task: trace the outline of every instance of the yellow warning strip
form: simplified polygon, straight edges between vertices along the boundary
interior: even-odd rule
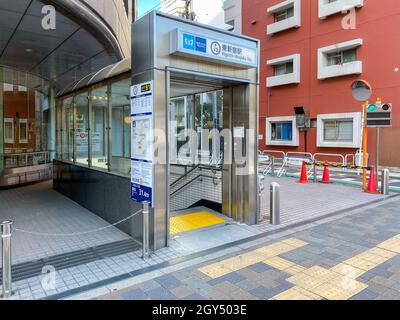
[[[319,266],[315,266],[301,271],[297,273],[292,273],[292,276],[286,281],[293,283],[294,287],[277,295],[272,298],[274,300],[289,300],[293,299],[298,300],[318,299],[323,298],[330,300],[346,300],[366,289],[368,285],[356,280],[360,276],[382,264],[400,253],[400,234],[379,244],[375,247],[359,254],[335,266],[330,269],[326,269]],[[289,265],[291,264],[278,260],[271,260],[264,262],[284,271],[294,267]]]
[[[246,253],[212,264],[206,266],[199,269],[199,271],[214,279],[239,270],[260,262],[276,257],[281,254],[292,251],[301,247],[302,247],[308,244],[303,241],[291,238],[282,241],[268,246],[263,247],[253,251]],[[292,267],[295,265],[291,265],[288,267]]]
[[[176,216],[170,218],[170,234],[174,235],[185,232],[199,229],[219,224],[225,223],[225,219],[206,211],[198,212]]]

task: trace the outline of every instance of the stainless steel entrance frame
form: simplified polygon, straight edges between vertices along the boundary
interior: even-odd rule
[[[166,160],[154,165],[153,208],[150,217],[150,229],[151,245],[155,251],[168,245],[169,233],[169,140],[170,120],[169,103],[171,96],[170,89],[171,81],[175,79],[188,82],[197,81],[214,84],[224,90],[223,114],[224,118],[224,128],[244,133],[243,137],[232,138],[231,144],[235,150],[224,156],[230,158],[232,164],[224,164],[223,173],[222,207],[224,214],[240,222],[251,224],[257,223],[258,201],[257,148],[258,135],[259,41],[251,38],[161,13],[154,10],[133,24],[132,35],[133,39],[132,64],[132,84],[134,85],[153,80],[154,92],[153,128],[161,130],[165,133],[165,141],[157,141],[158,157]],[[249,48],[256,56],[254,64],[237,63],[229,59],[214,59],[199,55],[173,52],[173,34],[180,30],[209,39],[217,39],[241,48]],[[239,164],[235,161],[235,151],[241,153],[245,161]]]

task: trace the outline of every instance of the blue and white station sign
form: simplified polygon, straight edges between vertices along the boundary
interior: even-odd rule
[[[258,63],[257,49],[236,44],[226,41],[205,36],[198,35],[179,29],[175,29],[171,34],[171,54],[192,55],[204,58],[208,60],[216,60],[222,63],[248,67],[257,67]]]
[[[153,81],[138,84],[131,87],[131,119],[132,123],[131,134],[131,198],[138,203],[149,202],[151,208],[153,203],[153,141],[152,137],[153,125]]]

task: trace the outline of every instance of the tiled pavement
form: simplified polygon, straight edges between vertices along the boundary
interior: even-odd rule
[[[43,282],[45,275],[41,275],[14,283],[15,294],[14,299],[39,299],[56,295],[70,294],[70,290],[85,287],[115,277],[138,271],[144,268],[153,267],[161,263],[194,254],[223,245],[230,244],[254,236],[261,236],[266,232],[274,231],[308,219],[319,219],[338,210],[347,210],[355,206],[381,200],[382,196],[367,195],[354,188],[335,185],[312,184],[305,186],[296,184],[293,179],[282,178],[277,180],[282,185],[282,226],[272,226],[268,223],[252,226],[230,223],[182,234],[171,239],[170,247],[155,252],[150,260],[144,262],[139,251],[99,260],[83,265],[55,271],[57,281],[55,289],[44,289]],[[34,186],[0,192],[0,209],[1,217],[14,219],[16,227],[32,230],[39,230],[56,233],[60,232],[83,231],[108,225],[107,223],[68,199],[54,192],[45,183]],[[13,247],[14,263],[49,255],[71,251],[95,245],[119,240],[126,236],[113,227],[102,231],[75,239],[71,237],[40,237],[14,233]],[[268,211],[268,193],[264,193],[262,198],[263,208]],[[270,182],[276,178],[266,179],[267,190]]]
[[[220,299],[224,300],[239,299],[328,299],[332,300],[361,299],[373,300],[378,299],[400,299],[400,199],[395,198],[384,203],[350,214],[344,214],[340,217],[329,219],[328,222],[306,225],[293,232],[277,238],[268,237],[259,242],[236,247],[232,251],[217,258],[205,257],[203,261],[192,265],[163,270],[155,275],[147,275],[147,281],[136,280],[136,284],[130,287],[127,283],[119,286],[120,290],[104,295],[97,296],[97,299],[159,299],[163,300],[188,299],[192,300],[203,299]],[[92,298],[96,295],[96,291],[92,291]],[[98,295],[106,290],[98,290]]]

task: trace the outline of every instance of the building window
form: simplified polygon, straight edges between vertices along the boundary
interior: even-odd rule
[[[357,60],[357,58],[356,49],[351,49],[349,50],[341,51],[337,52],[329,53],[327,55],[328,66],[336,65],[343,65],[341,64],[352,62]]]
[[[14,122],[12,118],[4,118],[4,141],[5,143],[14,144]]]
[[[327,141],[352,141],[353,139],[353,120],[351,119],[345,119],[343,120],[325,120],[324,123],[324,140]]]
[[[300,27],[301,25],[301,0],[287,0],[268,8],[267,12],[273,15],[274,19],[274,23],[267,25],[267,34],[271,35],[288,29]]]
[[[277,22],[285,20],[294,16],[294,7],[291,7],[279,12],[278,12],[274,14],[275,20],[275,22]]]
[[[28,120],[26,119],[20,119],[19,122],[19,143],[22,144],[27,144],[28,142]]]
[[[317,146],[320,147],[355,148],[359,148],[361,145],[361,113],[339,113],[337,114],[322,114],[317,116]]]
[[[276,65],[274,67],[275,72],[275,76],[283,75],[285,74],[289,74],[293,73],[293,62],[287,62],[287,63]]]
[[[364,4],[364,0],[318,0],[319,2],[319,17],[320,19],[324,19],[331,15],[332,15],[345,11],[355,8],[361,8]]]
[[[335,44],[318,49],[318,79],[322,80],[329,78],[357,74],[361,74],[363,69],[363,62],[357,60],[358,49],[363,43],[363,39],[355,39],[349,41]]]
[[[300,54],[294,54],[294,55],[273,59],[267,61],[267,65],[274,68],[274,75],[267,78],[267,87],[271,87],[290,84],[296,84],[300,83]]]
[[[296,125],[296,116],[284,116],[282,117],[272,117],[266,119],[266,145],[277,146],[299,146],[299,131]]]
[[[280,123],[271,123],[271,139],[275,141],[291,141],[293,136],[293,126],[292,122],[284,122]]]

